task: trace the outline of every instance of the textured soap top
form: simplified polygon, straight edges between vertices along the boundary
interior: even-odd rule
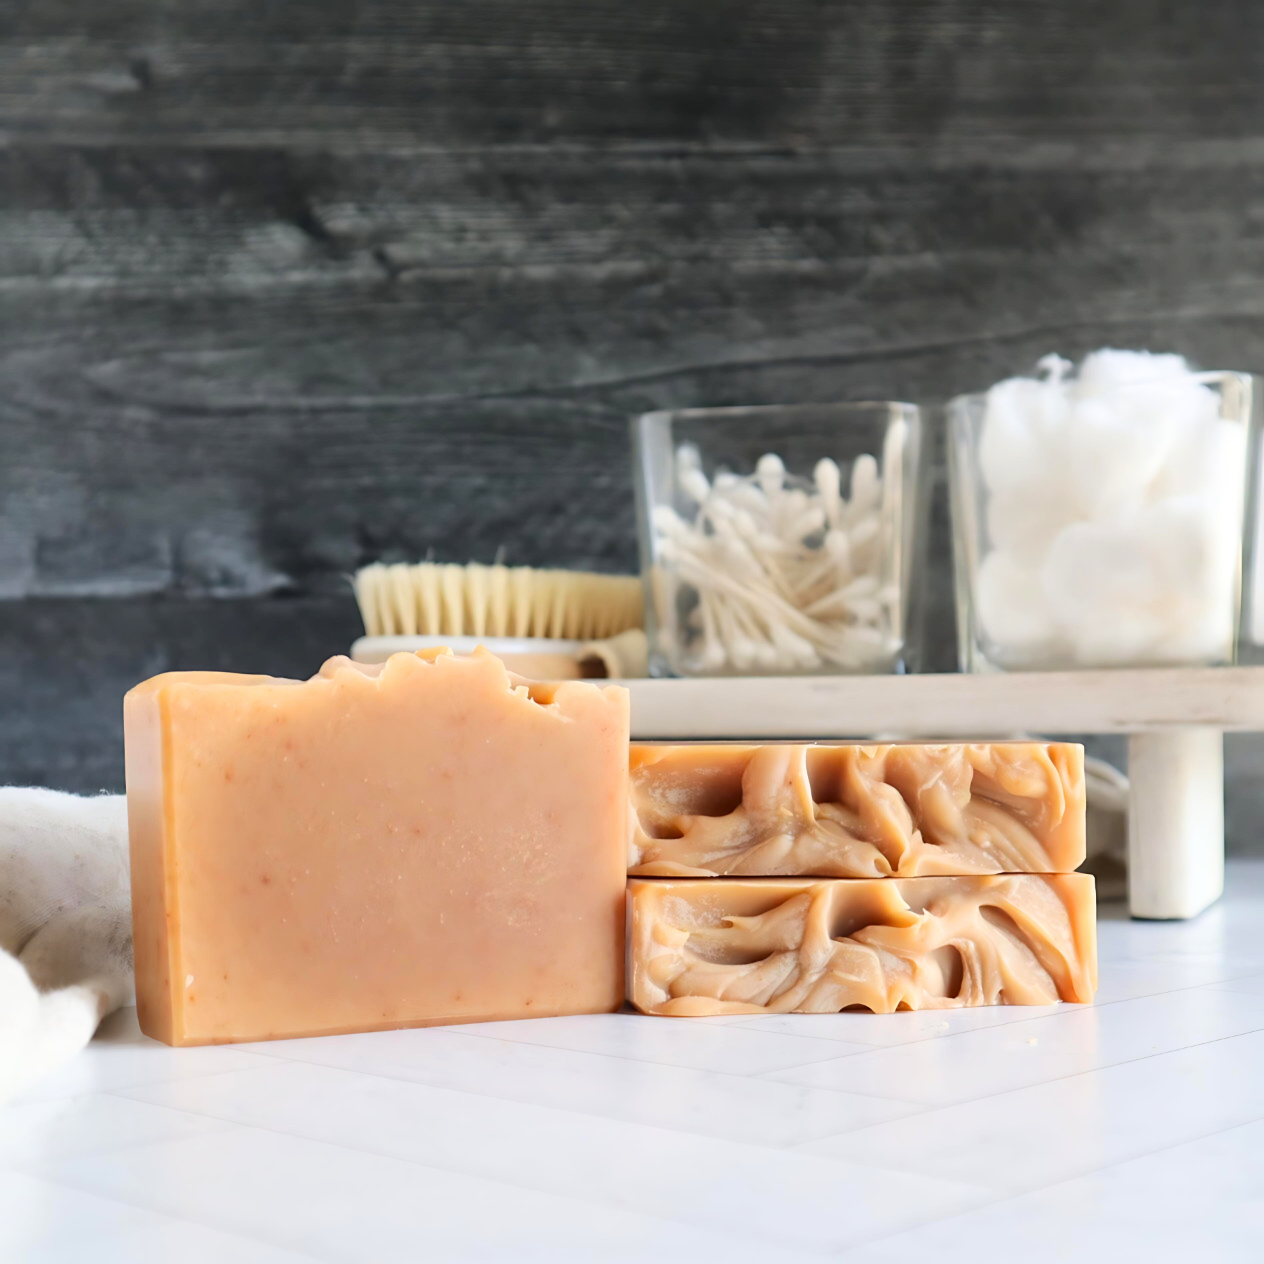
[[[1011,742],[971,744],[809,745],[634,745],[630,755],[632,809],[629,868],[632,875],[673,877],[742,876],[896,877],[1074,871],[1085,859],[1085,793],[1082,747],[1064,743]]]
[[[999,1004],[1040,1004],[1092,1000],[1097,978],[1093,879],[1087,874],[814,881],[800,879],[632,880],[629,884],[628,997],[644,1013],[682,1016],[746,1013],[834,1013],[856,1005],[877,1013]]]

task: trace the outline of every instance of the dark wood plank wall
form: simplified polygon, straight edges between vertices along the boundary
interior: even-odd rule
[[[344,575],[373,558],[487,559],[632,570],[635,560],[626,437],[628,415],[655,406],[890,396],[936,403],[1058,350],[1073,356],[1105,343],[1179,349],[1208,365],[1256,368],[1264,357],[1264,7],[1241,0],[1024,3],[617,0],[347,0],[8,0],[0,39],[0,778],[82,789],[121,786],[120,696],[129,683],[160,669],[197,666],[307,674],[360,630]],[[938,479],[926,663],[941,670],[954,663],[942,485]],[[1252,846],[1259,744],[1232,746],[1234,844]]]

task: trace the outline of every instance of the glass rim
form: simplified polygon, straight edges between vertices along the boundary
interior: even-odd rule
[[[829,411],[839,412],[884,410],[903,410],[920,415],[923,406],[913,402],[902,400],[869,399],[846,401],[826,401],[809,403],[741,405],[671,409],[658,409],[634,415],[635,422],[677,419],[712,418],[717,419],[745,417],[750,415],[789,414]]]

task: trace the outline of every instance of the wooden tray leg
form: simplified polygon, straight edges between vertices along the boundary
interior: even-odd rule
[[[1129,906],[1133,917],[1155,919],[1183,919],[1195,916],[1222,895],[1224,880],[1224,806],[1223,735],[1217,728],[1189,727],[1132,735],[1129,741],[1129,777],[1131,785],[1128,855]]]

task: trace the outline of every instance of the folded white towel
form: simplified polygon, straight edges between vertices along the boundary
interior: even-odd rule
[[[75,1054],[90,1040],[102,1017],[134,999],[126,808],[124,796],[82,797],[39,788],[0,787],[0,1104]]]

